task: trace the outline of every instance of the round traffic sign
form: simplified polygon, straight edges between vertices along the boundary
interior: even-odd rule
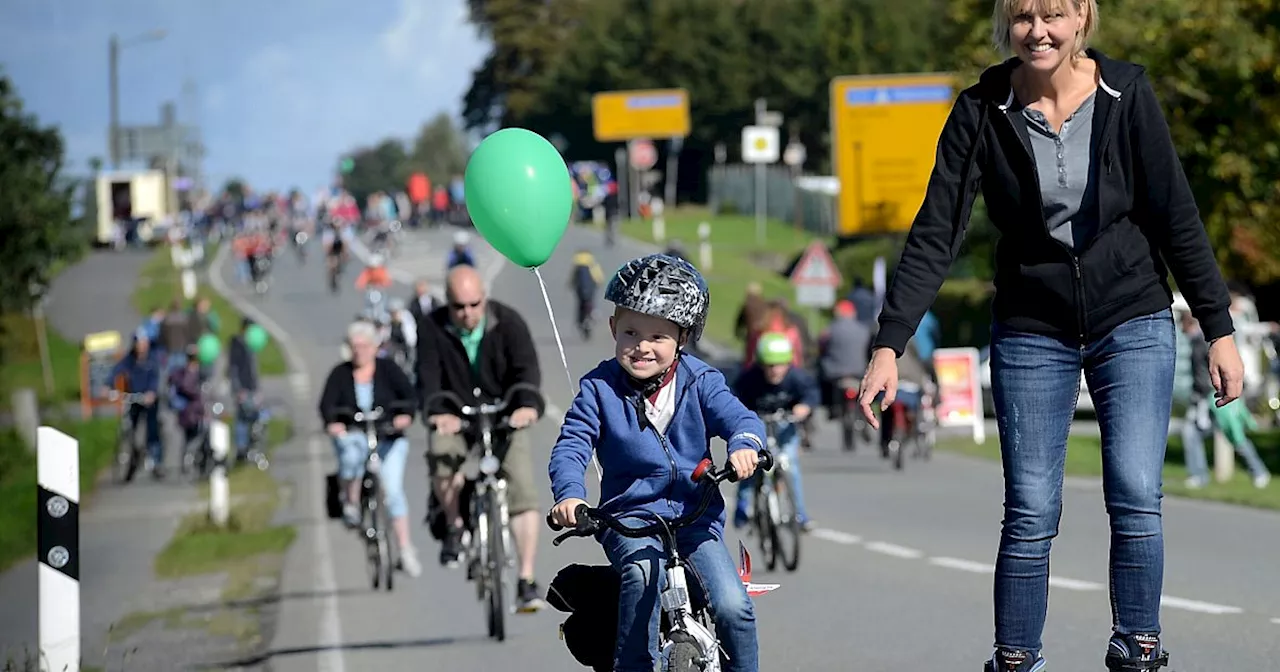
[[[652,169],[657,163],[658,157],[656,148],[652,142],[646,139],[638,139],[631,142],[628,150],[629,162],[634,169],[644,171]]]

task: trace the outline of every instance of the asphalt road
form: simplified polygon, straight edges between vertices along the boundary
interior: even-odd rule
[[[1001,519],[1002,483],[997,465],[944,454],[896,473],[876,455],[841,453],[834,428],[820,423],[813,453],[802,456],[809,510],[820,528],[806,538],[798,572],[765,574],[757,561],[757,581],[780,581],[782,589],[757,598],[762,670],[795,670],[981,669],[992,640],[991,576]],[[287,339],[295,392],[300,393],[312,438],[273,461],[273,470],[295,483],[295,497],[282,516],[301,530],[286,564],[279,628],[267,656],[276,671],[393,669],[426,665],[438,670],[578,669],[558,638],[559,611],[510,617],[506,643],[486,640],[482,608],[460,570],[445,570],[435,563],[438,546],[420,524],[413,529],[426,571],[416,580],[402,579],[391,594],[369,590],[361,547],[354,535],[323,515],[323,475],[333,469],[334,457],[313,410],[325,375],[337,361],[344,326],[361,307],[351,272],[340,296],[327,293],[318,256],[304,266],[291,259],[278,263],[271,293],[251,300],[270,328]],[[1165,505],[1167,556],[1163,623],[1175,670],[1275,669],[1280,659],[1280,514],[1168,499]],[[1054,546],[1051,603],[1044,651],[1054,671],[1100,670],[1110,626],[1107,586],[1108,527],[1097,482],[1069,481],[1060,536]],[[566,286],[570,257],[580,246],[593,249],[606,272],[647,249],[630,241],[608,250],[591,230],[571,229],[543,272],[574,380],[612,353],[605,330],[585,344],[572,327],[573,304]],[[495,298],[521,308],[537,342],[545,393],[553,407],[566,408],[572,397],[536,277],[485,249],[478,260]],[[449,230],[412,234],[393,264],[397,280],[440,279]],[[538,576],[544,588],[559,567],[571,562],[604,562],[602,553],[591,540],[574,540],[554,549],[545,530],[539,545]],[[406,483],[414,521],[421,520],[426,498],[423,427],[416,426]],[[543,465],[558,430],[558,416],[553,412],[533,429],[536,458]],[[548,489],[545,470],[537,469],[538,480]]]

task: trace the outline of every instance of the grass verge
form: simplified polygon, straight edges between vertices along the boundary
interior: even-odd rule
[[[217,527],[208,520],[207,511],[190,514],[181,522],[175,535],[155,559],[156,576],[167,579],[228,571],[244,561],[258,556],[283,553],[293,541],[297,531],[291,526],[273,526],[271,522],[280,498],[278,484],[269,471],[262,471],[253,466],[238,466],[229,473],[228,482],[232,503],[229,519],[226,527]],[[267,442],[272,448],[287,439],[291,428],[285,419],[271,420]],[[208,500],[208,485],[201,485],[201,499]]]
[[[37,489],[37,464],[35,452],[30,450],[15,430],[7,428],[0,431],[0,572],[29,556],[35,550],[37,541],[36,518],[33,512]],[[85,506],[94,489],[97,475],[110,464],[114,454],[117,419],[108,417],[82,421],[75,421],[46,418],[45,423],[79,439],[81,507]]]
[[[760,282],[765,296],[786,298],[794,305],[794,291],[784,274],[814,236],[808,232],[777,220],[767,220],[765,240],[761,245],[756,238],[756,222],[753,216],[733,215],[712,216],[706,208],[682,207],[668,213],[665,219],[666,240],[679,239],[691,260],[698,264],[698,225],[705,221],[711,225],[712,269],[703,271],[711,291],[712,302],[705,334],[712,341],[727,345],[742,345],[735,333],[735,323],[745,297],[745,286],[752,281]],[[623,222],[620,230],[626,236],[651,244],[659,244],[654,240],[651,221],[634,219]],[[827,317],[810,310],[810,327],[825,327]],[[800,308],[796,311],[803,315],[806,309]]]
[[[1163,477],[1165,493],[1169,495],[1268,509],[1280,509],[1280,480],[1265,489],[1255,488],[1247,471],[1239,464],[1232,480],[1225,483],[1212,482],[1202,489],[1189,489],[1184,484],[1187,474],[1184,464],[1184,453],[1181,437],[1170,436]],[[1070,476],[1099,477],[1102,473],[1101,442],[1098,437],[1072,435],[1068,440],[1065,473]],[[998,439],[991,439],[980,445],[965,437],[948,437],[938,439],[938,449],[999,461],[1000,451]],[[1274,473],[1280,472],[1280,430],[1269,430],[1250,435],[1260,455]],[[1207,457],[1212,460],[1212,443],[1206,440]]]
[[[46,324],[45,331],[48,343],[53,382],[53,390],[46,389],[39,350],[36,323],[31,317],[19,314],[0,315],[0,409],[8,409],[13,391],[22,388],[35,389],[42,405],[77,402],[80,395],[80,344],[67,341]]]
[[[137,286],[132,297],[132,303],[140,315],[146,315],[158,307],[166,307],[176,298],[182,298],[180,273],[173,266],[169,249],[161,246],[152,256],[144,266],[140,274]],[[197,297],[210,299],[213,311],[220,317],[218,336],[224,347],[229,338],[238,333],[243,316],[225,298],[212,288],[208,282],[202,282],[197,289]],[[260,374],[264,376],[283,375],[287,373],[287,364],[277,344],[272,339],[258,355]],[[217,248],[211,248],[205,253],[212,260]]]

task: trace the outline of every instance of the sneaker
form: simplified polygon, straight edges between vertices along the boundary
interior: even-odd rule
[[[1255,488],[1260,489],[1266,488],[1271,479],[1270,473],[1263,473],[1254,477],[1253,482]]]
[[[410,577],[415,578],[421,575],[422,571],[422,567],[418,557],[416,548],[412,545],[402,546],[399,552],[401,569]]]
[[[345,503],[343,506],[343,521],[349,528],[354,528],[360,525],[361,519],[359,507],[353,503]]]
[[[1189,489],[1201,489],[1207,485],[1207,478],[1193,476],[1186,479],[1184,483],[1185,487]]]
[[[462,553],[462,547],[461,530],[454,528],[451,529],[442,543],[439,559],[441,565],[450,568],[456,568],[459,564],[459,560]]]
[[[1119,672],[1137,672],[1145,670],[1154,670],[1168,665],[1169,655],[1162,645],[1158,635],[1150,634],[1132,634],[1128,635],[1116,635],[1111,638],[1104,662],[1108,670]]]
[[[1045,669],[1045,661],[1037,652],[1013,649],[998,649],[991,659],[987,661],[984,668],[984,672],[1040,672]]]
[[[520,579],[517,584],[516,599],[516,609],[518,613],[534,613],[546,606],[540,595],[536,581],[531,579]]]

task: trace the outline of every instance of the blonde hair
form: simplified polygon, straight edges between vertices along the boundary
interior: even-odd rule
[[[1076,36],[1077,55],[1083,54],[1091,38],[1097,29],[1099,14],[1097,0],[1029,0],[1032,11],[1045,12],[1054,10],[1069,11],[1084,15],[1083,26]],[[1021,10],[1028,0],[995,0],[992,21],[992,43],[1003,54],[1013,53],[1009,34],[1014,15]]]

